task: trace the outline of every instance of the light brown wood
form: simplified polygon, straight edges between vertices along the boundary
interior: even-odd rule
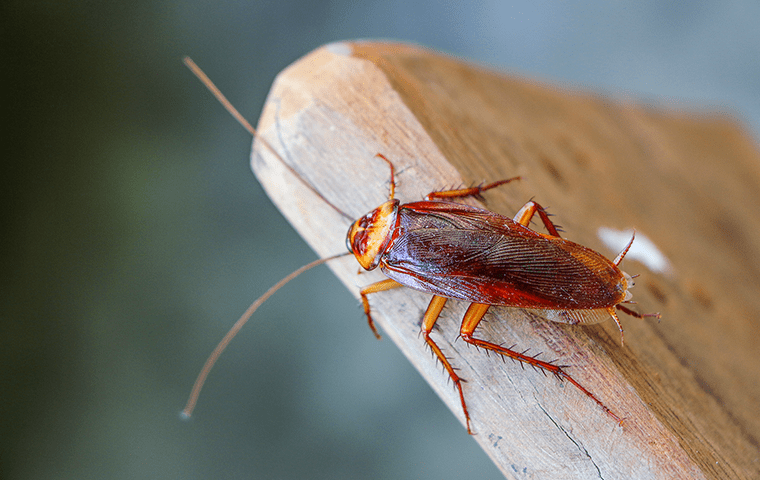
[[[306,181],[354,219],[379,205],[387,196],[388,166],[372,157],[380,151],[397,166],[397,199],[414,202],[433,190],[522,175],[525,179],[485,194],[488,208],[511,217],[530,197],[549,207],[568,238],[614,258],[617,253],[600,242],[598,228],[636,229],[641,238],[648,237],[673,265],[669,273],[656,273],[634,260],[623,261],[624,271],[641,274],[633,291],[641,312],[662,311],[662,322],[622,317],[627,343],[622,347],[614,322],[591,326],[560,325],[519,309],[492,308],[478,331],[481,337],[543,354],[571,366],[569,372],[625,420],[622,428],[576,388],[512,362],[504,362],[455,340],[466,303],[449,301],[433,336],[467,381],[465,392],[477,440],[508,478],[758,478],[760,474],[760,359],[757,328],[760,311],[760,159],[756,146],[738,124],[726,116],[684,113],[664,106],[651,107],[504,75],[416,47],[376,43],[340,43],[317,49],[282,72],[274,83],[259,123],[259,131],[300,174],[297,179],[256,141],[251,166],[274,201],[310,245],[323,257],[342,251],[349,222],[302,186]],[[430,296],[402,288],[371,296],[373,312],[385,335],[395,341],[462,422],[464,416],[455,390],[420,338],[418,323]],[[333,262],[332,269],[356,296],[361,287],[383,278],[380,272],[358,275],[354,258]]]

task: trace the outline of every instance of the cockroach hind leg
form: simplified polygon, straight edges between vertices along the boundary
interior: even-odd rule
[[[621,338],[621,346],[624,346],[624,331],[620,321],[615,311],[615,308],[610,308],[608,311],[615,322],[619,330]],[[624,311],[628,311],[628,309],[624,307],[620,307],[619,305],[616,305],[616,308],[619,308]]]
[[[660,312],[641,314],[633,310],[619,304],[615,306],[615,308],[624,312],[629,315],[640,319],[645,318],[649,318],[649,317],[658,319],[658,322],[661,318],[661,314]],[[636,302],[627,301],[623,303],[633,304],[637,303]]]
[[[460,335],[464,341],[471,344],[513,359],[519,361],[523,367],[527,364],[546,372],[552,373],[562,380],[567,380],[601,407],[606,413],[612,417],[619,423],[622,420],[615,414],[600,400],[590,391],[584,387],[565,371],[563,367],[557,365],[552,362],[543,361],[511,349],[474,337],[473,334],[479,323],[490,305],[473,303],[468,308],[463,319],[460,329]],[[611,309],[615,319],[614,309]]]
[[[523,368],[527,364],[540,371],[545,374],[548,372],[553,374],[561,381],[565,380],[571,383],[588,397],[591,399],[619,424],[623,421],[617,415],[590,391],[584,387],[569,374],[565,370],[566,366],[559,366],[552,362],[546,362],[510,349],[479,339],[475,338],[468,334],[463,334],[463,338],[466,342],[471,343],[487,350],[493,351],[514,360],[518,361]]]
[[[618,316],[615,311],[616,309],[621,311],[633,317],[641,319],[649,317],[657,318],[659,322],[661,318],[661,314],[659,312],[653,313],[641,314],[635,311],[620,304],[618,304],[613,307],[609,308],[609,312],[612,317],[616,323],[620,332],[621,336],[621,345],[624,345],[624,340],[623,329]],[[625,303],[631,304],[636,302],[630,301],[625,301]]]

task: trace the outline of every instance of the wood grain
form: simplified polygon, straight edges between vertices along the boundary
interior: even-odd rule
[[[652,241],[673,265],[669,272],[654,272],[638,261],[625,260],[624,271],[641,274],[633,291],[642,312],[662,311],[662,322],[623,317],[627,343],[622,348],[614,322],[584,327],[555,324],[520,309],[492,308],[478,331],[479,336],[560,360],[578,380],[626,420],[621,428],[573,386],[510,362],[502,362],[455,339],[466,304],[449,301],[434,337],[466,380],[465,393],[478,441],[508,478],[758,478],[760,474],[760,355],[758,349],[760,298],[760,156],[755,144],[736,122],[726,115],[683,112],[665,105],[643,105],[497,73],[417,47],[378,43],[339,43],[320,48],[285,69],[275,81],[259,122],[259,131],[298,173],[296,178],[259,142],[254,142],[251,165],[266,190],[292,224],[322,257],[342,251],[349,222],[303,186],[306,181],[353,219],[378,206],[387,196],[387,166],[372,157],[380,151],[397,164],[397,197],[403,202],[418,200],[431,191],[521,175],[525,180],[485,194],[487,208],[511,216],[530,197],[549,207],[568,238],[615,258],[598,237],[598,228],[635,229]],[[461,420],[463,416],[456,392],[418,335],[419,321],[430,295],[403,289],[370,297],[376,320]],[[380,272],[358,275],[354,258],[333,262],[332,269],[356,296],[362,286],[383,278]]]

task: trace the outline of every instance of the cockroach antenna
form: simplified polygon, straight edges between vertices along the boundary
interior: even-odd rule
[[[253,137],[260,142],[275,155],[282,164],[297,178],[301,178],[301,176],[294,168],[290,166],[268,141],[258,134],[256,130],[238,111],[209,78],[197,65],[189,56],[183,57],[183,62],[191,71],[207,88],[223,106]],[[323,201],[337,212],[353,223],[355,219],[341,210],[320,193],[308,182],[303,184],[319,197]]]
[[[296,270],[281,280],[255,301],[249,307],[228,332],[215,348],[205,363],[195,382],[187,403],[180,416],[184,419],[189,419],[195,407],[201,390],[208,375],[218,358],[230,342],[248,321],[259,307],[278,290],[305,271],[334,259],[350,255],[352,255],[348,252],[312,262]],[[189,57],[184,57],[183,62],[210,91],[225,108],[250,134],[272,152],[286,168],[290,170],[296,177],[300,178],[299,174],[289,165],[285,162],[281,155],[262,137],[258,133],[227,99],[208,77]],[[306,186],[327,204],[343,216],[352,221],[353,219],[329,201],[312,186],[304,181]]]
[[[349,252],[314,261],[298,269],[287,276],[274,285],[265,293],[252,303],[219,343],[208,358],[204,365],[195,382],[187,403],[181,414],[181,418],[186,419],[190,418],[197,402],[201,390],[209,373],[219,357],[230,342],[248,321],[256,310],[270,297],[278,290],[305,271],[334,259],[350,255]]]

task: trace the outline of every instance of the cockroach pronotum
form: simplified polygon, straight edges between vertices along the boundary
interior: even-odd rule
[[[363,288],[360,295],[368,323],[376,337],[381,338],[372,319],[368,295],[404,286],[434,295],[422,318],[421,333],[424,340],[448,373],[458,391],[469,434],[473,433],[461,379],[448,359],[430,335],[448,298],[470,302],[461,324],[460,335],[465,342],[548,372],[573,384],[620,424],[621,419],[590,391],[579,383],[561,366],[476,337],[474,333],[490,306],[507,306],[539,311],[546,320],[570,324],[594,324],[613,318],[623,338],[623,330],[615,310],[637,317],[660,317],[659,313],[639,314],[623,305],[631,302],[632,277],[618,268],[633,242],[634,237],[613,261],[582,245],[563,239],[544,208],[534,201],[528,201],[512,219],[482,208],[451,201],[463,197],[478,197],[485,191],[520,179],[516,177],[476,187],[432,192],[422,201],[404,204],[395,198],[395,171],[393,163],[381,154],[375,155],[390,167],[389,197],[387,201],[351,224],[346,239],[349,252],[313,262],[290,274],[253,303],[214,350],[198,377],[182,415],[190,416],[204,381],[214,363],[229,342],[262,303],[278,289],[304,271],[338,257],[353,254],[364,270],[379,268],[388,278]],[[279,158],[286,167],[292,170],[275,151],[236,110],[190,58],[185,58],[185,63],[241,124]],[[539,233],[529,228],[530,221],[537,213],[549,234]],[[313,188],[309,188],[344,217],[350,218]]]

